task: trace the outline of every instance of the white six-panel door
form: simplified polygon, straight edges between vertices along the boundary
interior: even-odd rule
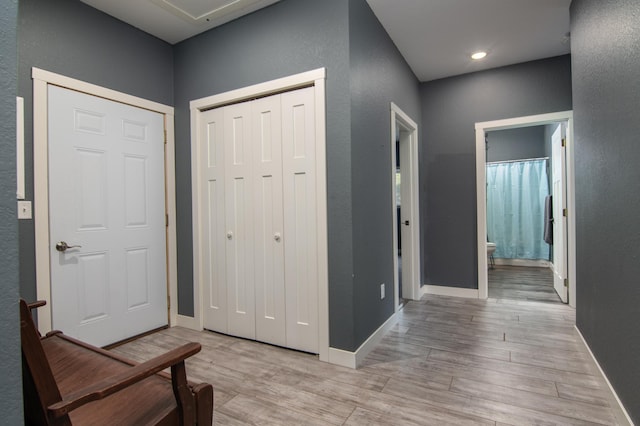
[[[318,289],[315,148],[315,117],[313,88],[308,88],[203,112],[200,123],[200,179],[201,213],[204,237],[201,250],[203,267],[204,325],[209,329],[311,352],[318,352]]]
[[[164,119],[161,114],[50,85],[48,90],[49,156],[49,194],[52,326],[70,335],[99,346],[103,346],[167,324],[167,298],[164,169]],[[74,247],[63,249],[61,242]]]

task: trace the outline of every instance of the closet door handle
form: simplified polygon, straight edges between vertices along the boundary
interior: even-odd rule
[[[228,240],[232,240],[233,236],[233,235],[232,231],[228,231],[226,235]]]
[[[274,239],[276,242],[280,242],[281,238],[281,234],[279,233],[275,233],[274,235]]]

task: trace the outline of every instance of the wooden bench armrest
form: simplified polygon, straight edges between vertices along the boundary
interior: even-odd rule
[[[62,401],[53,404],[48,407],[49,414],[57,418],[66,415],[71,411],[89,402],[104,398],[153,375],[166,368],[172,367],[172,380],[174,392],[179,406],[186,401],[183,392],[188,391],[184,366],[184,360],[200,351],[202,346],[198,343],[191,342],[145,362],[132,367],[128,370],[105,379],[65,396]]]
[[[44,300],[40,300],[27,304],[27,306],[29,309],[31,311],[42,306],[46,305],[46,301]]]

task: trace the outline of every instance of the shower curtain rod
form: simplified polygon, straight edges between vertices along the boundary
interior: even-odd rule
[[[549,157],[541,157],[537,158],[522,159],[514,160],[509,160],[501,161],[487,162],[486,165],[497,164],[512,163],[529,161],[542,160],[549,160]]]

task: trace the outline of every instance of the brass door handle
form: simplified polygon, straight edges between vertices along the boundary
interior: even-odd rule
[[[82,246],[78,245],[68,245],[65,241],[61,241],[57,243],[55,247],[57,251],[61,252],[65,252],[67,249],[72,248],[79,248]]]

